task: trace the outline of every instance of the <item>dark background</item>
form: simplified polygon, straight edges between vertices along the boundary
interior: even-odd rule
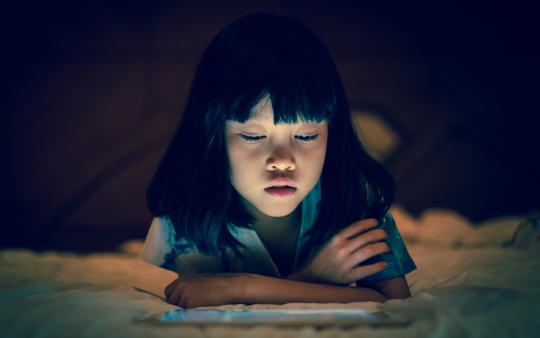
[[[172,2],[100,4],[17,2],[5,6],[4,77],[3,142],[2,245],[73,250],[107,250],[130,238],[143,238],[152,219],[144,203],[144,191],[181,117],[182,110],[199,59],[212,38],[230,22],[243,15],[259,11],[294,16],[315,32],[326,44],[338,65],[352,108],[374,110],[381,113],[400,133],[404,144],[386,163],[397,181],[396,201],[416,216],[429,207],[451,208],[476,222],[501,215],[523,213],[539,206],[537,107],[537,35],[532,8],[498,6],[493,4],[412,6],[378,5],[362,6],[343,3],[305,3],[285,1]]]

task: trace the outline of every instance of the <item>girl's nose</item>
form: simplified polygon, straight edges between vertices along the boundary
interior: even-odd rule
[[[273,171],[277,170],[286,171],[290,171],[295,170],[295,164],[291,162],[287,163],[283,162],[278,162],[280,163],[274,163],[269,166],[269,170]]]
[[[280,170],[283,171],[291,171],[296,169],[296,164],[294,158],[290,153],[286,154],[282,153],[274,153],[267,161],[267,170],[272,171]]]

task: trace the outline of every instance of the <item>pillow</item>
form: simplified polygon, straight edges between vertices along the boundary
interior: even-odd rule
[[[521,221],[510,243],[514,247],[520,249],[537,252],[540,253],[540,211],[532,211],[526,215],[525,219]]]
[[[463,247],[511,247],[529,250],[537,250],[540,246],[540,233],[539,226],[540,212],[535,212],[523,215],[511,215],[496,217],[475,224],[462,215],[452,210],[433,208],[425,210],[417,219],[399,205],[394,205],[391,210],[401,235],[406,243],[413,244],[419,244],[436,247],[456,248]]]
[[[379,114],[370,110],[357,109],[351,112],[351,119],[357,134],[369,155],[381,163],[386,162],[399,148],[402,143],[398,132]]]

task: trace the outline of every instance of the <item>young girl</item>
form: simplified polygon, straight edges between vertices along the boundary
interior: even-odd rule
[[[237,303],[260,303],[384,301],[391,298],[405,298],[411,295],[404,275],[416,268],[403,243],[389,210],[394,192],[394,182],[390,174],[367,154],[352,126],[348,104],[338,71],[329,53],[314,33],[292,18],[267,14],[253,14],[236,20],[216,36],[203,55],[194,78],[181,123],[160,164],[147,191],[147,204],[154,216],[143,249],[143,260],[180,273],[179,278],[165,288],[167,302],[186,308]]]

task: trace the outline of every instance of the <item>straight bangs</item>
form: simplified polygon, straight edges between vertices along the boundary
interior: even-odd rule
[[[243,123],[251,117],[254,106],[262,100],[268,99],[271,103],[274,117],[274,124],[284,124],[304,122],[320,122],[326,119],[329,123],[332,119],[336,108],[335,89],[329,75],[325,77],[324,71],[315,65],[311,68],[292,62],[291,58],[274,61],[281,66],[274,71],[265,67],[255,61],[251,67],[247,66],[237,75],[236,81],[231,83],[235,88],[225,93],[220,102],[220,115],[225,119]],[[276,59],[280,55],[274,55]]]

